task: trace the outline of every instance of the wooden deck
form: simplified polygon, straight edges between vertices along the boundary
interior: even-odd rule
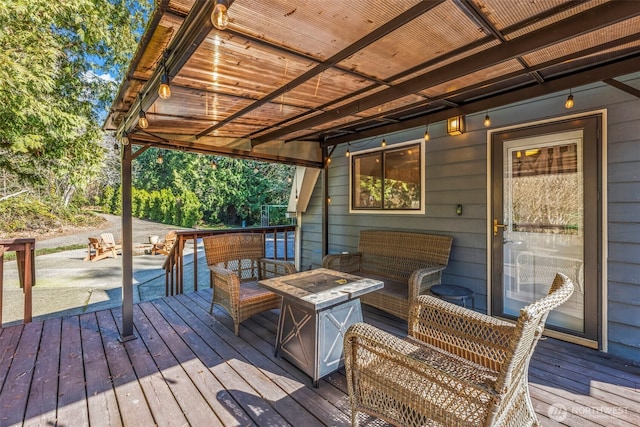
[[[239,338],[233,335],[230,318],[218,310],[213,318],[207,313],[210,290],[142,303],[134,307],[137,339],[119,343],[120,310],[109,310],[9,327],[0,330],[0,425],[51,426],[215,426],[219,425],[298,426],[330,426],[349,425],[350,419],[343,369],[321,380],[319,388],[312,388],[310,379],[285,360],[272,355],[278,311],[257,315],[242,324]],[[597,352],[548,338],[539,344],[530,368],[530,390],[542,425],[603,426],[640,426],[640,369]],[[365,310],[365,320],[401,335],[407,326],[372,310]],[[384,425],[381,421],[363,418],[364,425]]]

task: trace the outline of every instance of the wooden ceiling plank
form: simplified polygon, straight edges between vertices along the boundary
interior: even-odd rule
[[[279,138],[293,132],[316,126],[371,108],[407,94],[414,93],[445,81],[471,73],[493,65],[545,47],[612,24],[640,14],[640,2],[613,2],[598,6],[507,42],[408,80],[378,93],[294,124],[263,135],[252,142],[254,146]]]

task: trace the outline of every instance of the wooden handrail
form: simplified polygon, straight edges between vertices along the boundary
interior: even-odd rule
[[[274,242],[277,242],[277,236],[280,232],[285,234],[284,247],[284,254],[278,254],[277,244],[274,244],[274,248],[273,259],[289,260],[288,253],[288,233],[292,232],[295,240],[296,225],[288,225],[284,226],[255,227],[241,228],[236,228],[217,230],[204,230],[196,229],[176,231],[177,236],[176,241],[169,253],[163,265],[165,272],[165,293],[167,296],[184,293],[184,269],[183,254],[186,241],[193,240],[194,256],[193,276],[194,284],[194,291],[198,290],[198,264],[197,260],[198,250],[198,239],[207,236],[234,233],[262,233],[265,237],[265,246],[267,235],[273,235]]]

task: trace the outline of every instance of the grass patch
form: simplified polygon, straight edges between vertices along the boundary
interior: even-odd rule
[[[83,244],[75,244],[71,245],[53,248],[48,248],[36,249],[35,256],[45,255],[55,253],[67,251],[86,248],[87,245]],[[16,251],[6,252],[4,255],[4,261],[12,260],[16,260]]]

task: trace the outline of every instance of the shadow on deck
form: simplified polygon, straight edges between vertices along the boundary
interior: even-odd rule
[[[313,388],[309,378],[285,359],[272,356],[278,311],[265,312],[242,323],[239,337],[233,335],[231,319],[220,310],[208,315],[210,292],[206,290],[144,302],[135,305],[134,312],[137,339],[123,343],[119,342],[120,308],[0,328],[0,425],[103,425],[116,426],[179,425],[210,426],[215,425],[328,426],[349,425],[350,417],[344,369],[321,379],[319,388]],[[640,424],[640,369],[592,350],[551,339],[540,341],[531,363],[529,387],[541,425],[571,425],[636,426]],[[365,306],[365,320],[393,333],[405,334],[406,323]],[[380,421],[362,417],[362,425],[386,425]]]

